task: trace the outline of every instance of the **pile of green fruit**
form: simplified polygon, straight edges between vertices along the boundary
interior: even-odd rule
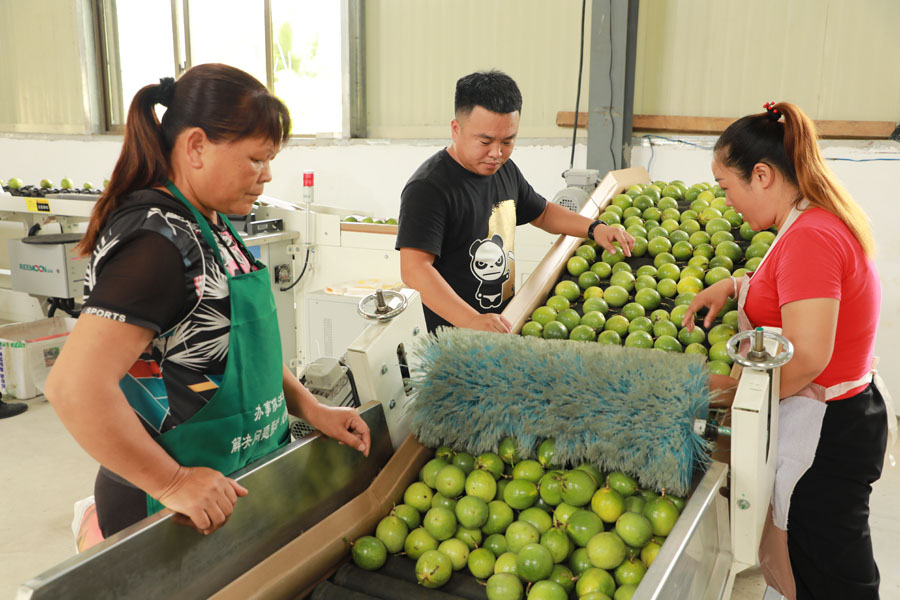
[[[756,269],[776,236],[772,231],[755,232],[725,201],[725,192],[717,185],[698,183],[687,188],[682,181],[631,185],[625,192],[614,197],[598,219],[609,225],[623,228],[636,239],[631,258],[626,258],[619,248],[615,255],[598,247],[594,240],[586,240],[568,260],[565,271],[544,305],[537,308],[521,329],[522,335],[558,339],[570,339],[668,351],[703,354],[708,357],[710,373],[729,374],[732,361],[726,352],[726,341],[738,331],[736,300],[729,300],[708,331],[703,330],[701,317],[696,317],[693,332],[681,326],[687,307],[697,293],[705,287],[732,276],[738,278]]]
[[[435,457],[421,468],[418,480],[407,487],[401,503],[379,522],[373,535],[361,537],[352,544],[351,555],[355,565],[368,570],[380,569],[389,554],[404,553],[416,562],[416,578],[421,585],[434,589],[448,582],[453,572],[466,569],[476,578],[485,582],[487,600],[531,600],[565,600],[574,592],[580,600],[629,600],[675,524],[684,505],[683,499],[640,489],[634,479],[621,471],[604,475],[588,462],[568,469],[554,463],[554,440],[545,440],[538,446],[535,458],[522,459],[517,455],[515,439],[504,438],[496,453],[488,452],[477,457],[442,446],[436,450]]]
[[[49,194],[70,193],[98,194],[102,191],[97,189],[91,182],[85,182],[81,188],[76,187],[74,183],[70,178],[66,177],[62,179],[58,188],[49,178],[42,179],[38,185],[26,184],[18,177],[14,177],[5,182],[0,179],[0,188],[14,196],[35,197],[44,197]],[[104,181],[104,187],[108,185],[108,181]]]
[[[391,217],[383,219],[381,218],[374,218],[369,216],[349,215],[342,219],[342,222],[349,223],[358,223],[379,224],[396,225],[397,221],[395,218]]]

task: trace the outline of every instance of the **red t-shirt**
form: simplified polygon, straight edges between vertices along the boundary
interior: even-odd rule
[[[753,275],[744,309],[754,326],[782,326],[781,307],[789,302],[818,298],[834,298],[840,301],[833,353],[830,362],[814,382],[825,387],[856,380],[864,376],[871,368],[881,297],[880,284],[874,262],[866,256],[860,245],[846,225],[836,216],[821,208],[809,208],[800,215],[771,250],[764,263]],[[832,400],[836,400],[855,395],[864,389],[864,384]]]

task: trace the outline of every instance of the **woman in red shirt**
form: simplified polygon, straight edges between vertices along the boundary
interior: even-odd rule
[[[866,215],[832,174],[820,154],[814,124],[795,104],[769,103],[764,113],[746,116],[732,124],[716,142],[712,169],[718,183],[726,192],[726,199],[757,232],[774,226],[780,233],[751,278],[723,280],[695,296],[683,324],[692,329],[694,313],[704,305],[709,308],[705,321],[707,328],[728,298],[737,295],[742,330],[757,326],[778,326],[795,347],[794,358],[781,369],[778,458],[772,504],[760,548],[760,560],[767,583],[789,598],[878,598],[879,572],[874,560],[868,522],[871,484],[880,477],[887,442],[887,406],[872,380],[873,353],[880,306],[880,284],[873,260],[875,247]],[[729,378],[712,382],[714,388],[736,383]]]

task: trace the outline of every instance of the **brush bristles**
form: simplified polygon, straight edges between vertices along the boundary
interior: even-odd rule
[[[423,444],[434,447],[443,444],[475,454],[496,450],[504,437],[516,437],[522,457],[530,455],[543,438],[554,438],[557,461],[576,465],[587,460],[605,471],[620,470],[636,476],[643,487],[687,494],[695,469],[709,465],[709,443],[693,431],[694,418],[705,416],[710,395],[704,357],[583,342],[552,340],[458,329],[442,329],[422,343],[416,351],[423,367],[411,378],[418,397],[413,406],[413,431]]]

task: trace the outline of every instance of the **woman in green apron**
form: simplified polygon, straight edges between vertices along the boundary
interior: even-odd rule
[[[751,277],[724,279],[696,295],[682,323],[692,329],[696,310],[708,307],[704,325],[708,328],[729,297],[737,298],[741,330],[762,326],[779,327],[795,348],[793,359],[781,368],[777,465],[772,500],[759,551],[760,564],[767,583],[789,599],[878,599],[880,578],[873,554],[868,518],[871,484],[881,476],[888,430],[897,426],[890,398],[875,370],[874,344],[880,309],[880,283],[874,261],[874,243],[866,215],[832,174],[820,154],[813,122],[793,103],[769,103],[761,114],[747,116],[731,124],[715,144],[713,171],[719,185],[726,191],[726,200],[756,232],[774,226],[779,232]],[[714,387],[733,387],[735,380],[720,376]]]
[[[139,90],[130,107],[122,150],[109,184],[95,207],[80,249],[90,254],[83,310],[46,384],[46,396],[77,441],[102,465],[94,486],[100,528],[106,537],[167,506],[206,535],[225,523],[246,489],[227,476],[288,442],[288,412],[302,417],[322,432],[367,454],[370,431],[355,410],[322,406],[284,366],[269,270],[251,255],[224,214],[247,214],[271,177],[270,162],[289,138],[290,120],[286,107],[252,76],[226,65],[208,64],[192,68],[177,81],[167,79]],[[157,103],[167,108],[161,122],[155,117]]]

